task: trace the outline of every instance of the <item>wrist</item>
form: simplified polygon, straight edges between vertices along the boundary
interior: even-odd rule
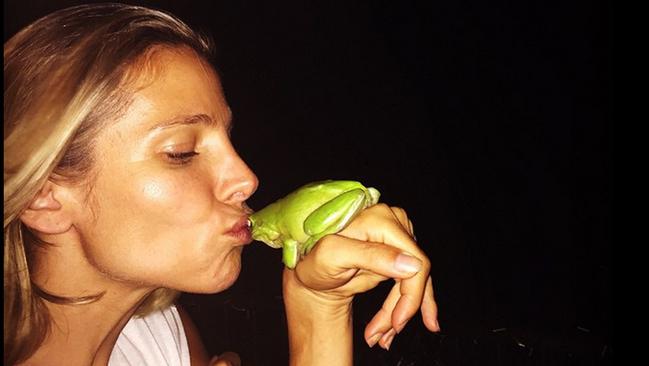
[[[323,290],[315,290],[303,284],[297,276],[294,270],[285,269],[283,275],[283,296],[288,305],[299,307],[307,307],[315,314],[334,319],[346,317],[351,315],[352,303],[353,297],[342,296],[336,293]]]
[[[283,293],[289,333],[290,360],[292,365],[352,365],[352,338],[353,334],[352,315],[352,303],[351,299],[342,298],[318,291],[313,290],[303,285],[291,270],[285,270],[283,278]]]

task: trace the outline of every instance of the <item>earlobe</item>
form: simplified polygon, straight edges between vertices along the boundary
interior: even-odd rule
[[[72,223],[69,213],[67,213],[61,201],[57,199],[57,186],[53,183],[48,181],[38,194],[32,201],[27,209],[23,213],[20,218],[23,223],[32,229],[45,234],[59,234],[65,232],[71,227]]]

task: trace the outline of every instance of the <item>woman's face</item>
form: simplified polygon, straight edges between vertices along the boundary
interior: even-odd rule
[[[150,61],[154,67],[154,76],[141,85],[124,116],[104,129],[97,138],[95,147],[97,174],[93,184],[88,205],[75,220],[85,255],[94,267],[110,278],[139,286],[166,287],[189,292],[217,292],[230,286],[239,274],[242,247],[251,241],[246,222],[249,211],[244,201],[257,189],[257,178],[236,153],[228,136],[232,118],[217,77],[211,68],[194,53],[186,49],[160,49]]]

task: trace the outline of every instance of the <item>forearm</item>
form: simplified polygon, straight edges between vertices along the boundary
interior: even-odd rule
[[[287,271],[284,276],[284,298],[287,318],[289,338],[290,365],[305,365],[309,366],[322,365],[353,365],[353,333],[351,301],[332,302],[318,297],[315,293],[299,285],[293,273]]]

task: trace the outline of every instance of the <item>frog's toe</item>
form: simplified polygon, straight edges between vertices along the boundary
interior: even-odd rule
[[[296,265],[299,259],[298,242],[290,239],[285,241],[283,245],[283,249],[282,253],[283,257],[282,259],[285,266],[291,269],[295,268]]]

